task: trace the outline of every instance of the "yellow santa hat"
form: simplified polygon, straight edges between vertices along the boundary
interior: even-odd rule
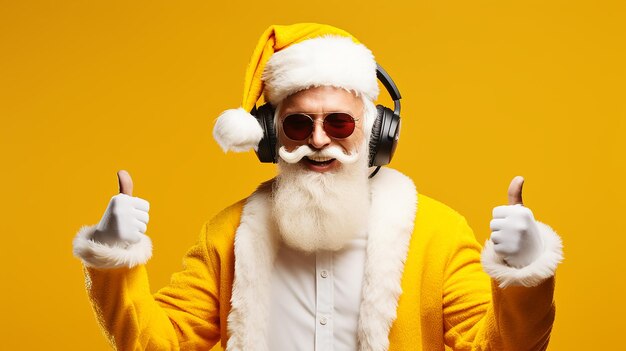
[[[240,152],[256,149],[263,136],[263,131],[256,119],[249,113],[263,94],[266,101],[275,106],[288,96],[299,91],[315,86],[332,86],[344,88],[361,94],[373,101],[377,98],[379,91],[376,75],[376,63],[370,50],[360,43],[349,33],[333,26],[313,23],[302,23],[290,25],[272,25],[263,34],[258,42],[246,71],[242,106],[236,109],[230,109],[223,112],[216,121],[213,132],[213,136],[223,150]]]

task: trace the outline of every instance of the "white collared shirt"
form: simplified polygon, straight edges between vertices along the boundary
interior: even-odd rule
[[[367,234],[363,234],[349,242],[343,249],[334,252],[321,251],[307,255],[283,245],[277,255],[271,280],[271,286],[268,334],[269,351],[340,351],[357,349],[357,327],[366,254]]]

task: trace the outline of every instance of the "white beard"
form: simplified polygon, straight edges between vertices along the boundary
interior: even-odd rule
[[[279,230],[279,234],[285,244],[291,247],[308,253],[320,250],[338,250],[357,235],[366,233],[369,215],[370,199],[368,176],[368,162],[367,143],[360,147],[358,160],[351,164],[341,164],[337,171],[320,173],[309,170],[301,163],[290,164],[279,158],[279,173],[274,184],[272,198],[272,214]]]

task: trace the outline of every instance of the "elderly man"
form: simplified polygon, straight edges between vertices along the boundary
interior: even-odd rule
[[[491,237],[482,252],[464,218],[449,207],[417,192],[411,179],[386,167],[374,174],[379,152],[391,159],[396,139],[379,146],[380,129],[399,119],[391,110],[373,104],[378,95],[377,65],[370,51],[344,30],[312,23],[270,27],[261,38],[248,68],[242,108],[225,111],[216,122],[214,136],[224,150],[243,151],[255,148],[263,161],[278,162],[278,177],[263,184],[245,200],[227,208],[203,226],[198,242],[186,254],[183,271],[174,274],[170,284],[151,295],[144,264],[151,256],[151,240],[145,235],[149,203],[132,195],[132,183],[127,172],[119,172],[121,194],[114,196],[98,225],[83,227],[74,241],[74,253],[84,262],[88,292],[99,322],[114,348],[121,350],[206,350],[219,341],[229,350],[539,350],[546,349],[554,317],[553,293],[555,269],[562,257],[560,238],[548,226],[534,220],[532,212],[521,204],[522,179],[516,176],[509,189],[509,205],[494,208]],[[255,108],[262,94],[267,104]]]

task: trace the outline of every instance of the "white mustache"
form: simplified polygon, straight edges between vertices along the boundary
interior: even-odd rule
[[[284,146],[281,146],[279,150],[279,156],[286,162],[292,164],[299,162],[302,158],[312,156],[322,158],[333,158],[344,164],[350,164],[356,162],[360,153],[356,151],[350,154],[345,154],[341,148],[337,146],[330,146],[318,151],[312,149],[307,145],[302,145],[291,152],[287,151]]]

